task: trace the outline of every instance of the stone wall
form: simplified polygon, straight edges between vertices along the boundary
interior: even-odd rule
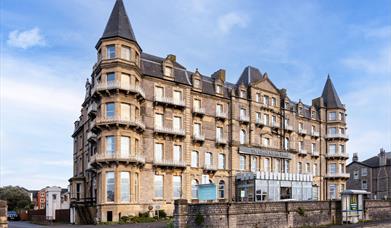
[[[365,200],[364,204],[365,212],[365,218],[368,220],[383,220],[391,218],[391,200]]]
[[[2,200],[0,200],[0,228],[6,228],[8,227],[7,214],[7,202]]]
[[[194,227],[201,226],[226,227],[296,227],[331,224],[337,224],[341,223],[341,201],[330,201],[280,202],[248,203],[234,202],[236,203],[216,203],[194,204],[188,204],[186,200],[175,200],[174,223],[175,227]],[[203,220],[202,224],[196,221]]]

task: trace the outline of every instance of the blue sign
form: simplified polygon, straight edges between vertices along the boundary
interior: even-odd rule
[[[216,185],[212,183],[210,184],[202,184],[198,185],[198,196],[199,200],[216,200],[217,196],[216,195]]]

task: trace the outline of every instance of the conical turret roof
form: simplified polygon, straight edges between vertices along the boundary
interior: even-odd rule
[[[344,107],[340,100],[340,99],[336,91],[329,75],[328,76],[328,77],[322,93],[322,97],[325,105],[327,108],[340,108],[344,109]]]

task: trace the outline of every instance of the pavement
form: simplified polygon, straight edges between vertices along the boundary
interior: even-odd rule
[[[11,221],[7,224],[9,228],[46,228],[50,227],[61,228],[85,228],[94,227],[97,225],[80,225],[64,224],[44,225],[39,225],[24,221]],[[97,227],[102,228],[117,228],[121,227],[140,228],[164,228],[168,225],[164,222],[155,222],[153,223],[132,224],[124,224],[118,225],[120,224],[110,225],[100,225]]]
[[[367,222],[365,223],[353,224],[335,225],[327,227],[329,228],[366,228],[375,228],[373,227],[380,228],[391,228],[391,219],[390,220],[376,221]]]

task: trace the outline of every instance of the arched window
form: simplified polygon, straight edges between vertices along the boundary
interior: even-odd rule
[[[287,149],[288,151],[289,147],[289,138],[285,138],[285,142],[284,140],[285,145],[285,149]]]
[[[225,182],[222,180],[220,180],[218,188],[219,194],[219,198],[225,198]]]
[[[192,194],[192,198],[195,199],[199,198],[198,197],[198,181],[195,179],[193,179],[191,183]]]
[[[243,129],[241,129],[240,132],[240,144],[245,144],[246,140],[246,131]]]

